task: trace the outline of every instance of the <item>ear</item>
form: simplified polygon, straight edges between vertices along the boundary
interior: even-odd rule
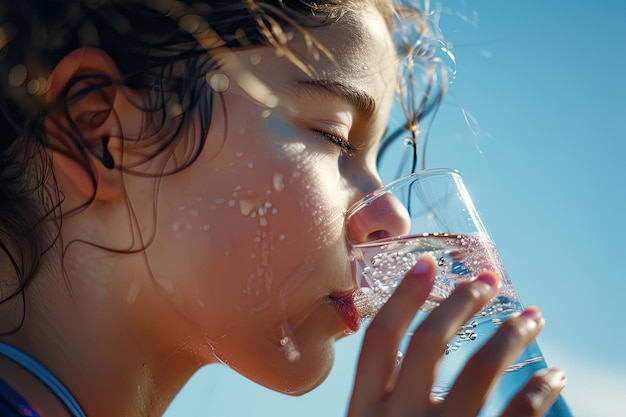
[[[46,100],[49,103],[59,102],[64,104],[61,111],[54,111],[55,105],[47,116],[45,126],[56,171],[63,177],[60,185],[73,188],[61,190],[68,196],[78,193],[82,199],[92,199],[110,201],[119,199],[122,195],[121,170],[115,168],[121,162],[120,113],[116,108],[120,88],[111,81],[120,79],[119,70],[110,56],[100,49],[89,47],[83,47],[70,52],[56,66],[51,75]]]

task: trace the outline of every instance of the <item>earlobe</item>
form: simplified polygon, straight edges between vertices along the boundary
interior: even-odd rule
[[[79,194],[84,199],[91,199],[112,201],[121,197],[121,172],[115,169],[117,161],[121,160],[121,139],[113,139],[121,130],[116,104],[119,88],[114,82],[120,79],[119,71],[113,60],[102,50],[90,47],[83,47],[70,52],[57,64],[50,77],[50,86],[46,98],[49,104],[55,102],[62,103],[62,111],[48,113],[45,123],[47,136],[55,167],[64,178],[60,183],[75,190],[62,190],[68,195]]]

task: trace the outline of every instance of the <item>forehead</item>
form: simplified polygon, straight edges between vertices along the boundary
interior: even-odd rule
[[[284,91],[290,83],[315,79],[335,81],[358,88],[375,98],[378,105],[394,86],[397,63],[394,46],[385,19],[374,6],[365,5],[358,10],[348,12],[341,19],[329,26],[316,27],[303,30],[287,28],[282,36],[275,38],[279,46],[268,46],[237,50],[218,59],[221,67],[227,74],[249,81],[253,78],[259,81],[263,88],[276,92]],[[287,39],[284,45],[278,42],[282,39]]]
[[[340,21],[329,27],[318,28],[311,30],[312,35],[329,50],[330,57],[321,58],[322,64],[328,64],[324,58],[327,58],[336,64],[336,68],[330,68],[330,72],[336,72],[337,77],[350,78],[359,78],[375,72],[379,73],[395,69],[396,64],[394,47],[389,30],[382,15],[375,7],[364,7],[358,11],[346,14]]]

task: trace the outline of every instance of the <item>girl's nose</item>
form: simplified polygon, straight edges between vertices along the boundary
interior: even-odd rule
[[[347,237],[351,243],[363,243],[371,241],[403,235],[409,233],[411,224],[409,213],[402,203],[392,193],[386,193],[381,195],[370,203],[353,212],[348,214],[347,223]]]

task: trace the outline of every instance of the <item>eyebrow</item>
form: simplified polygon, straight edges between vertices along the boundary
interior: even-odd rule
[[[314,80],[298,81],[297,83],[299,87],[313,91],[331,95],[351,105],[367,120],[373,116],[376,109],[376,103],[373,97],[365,91],[355,87],[335,80],[313,79]]]

